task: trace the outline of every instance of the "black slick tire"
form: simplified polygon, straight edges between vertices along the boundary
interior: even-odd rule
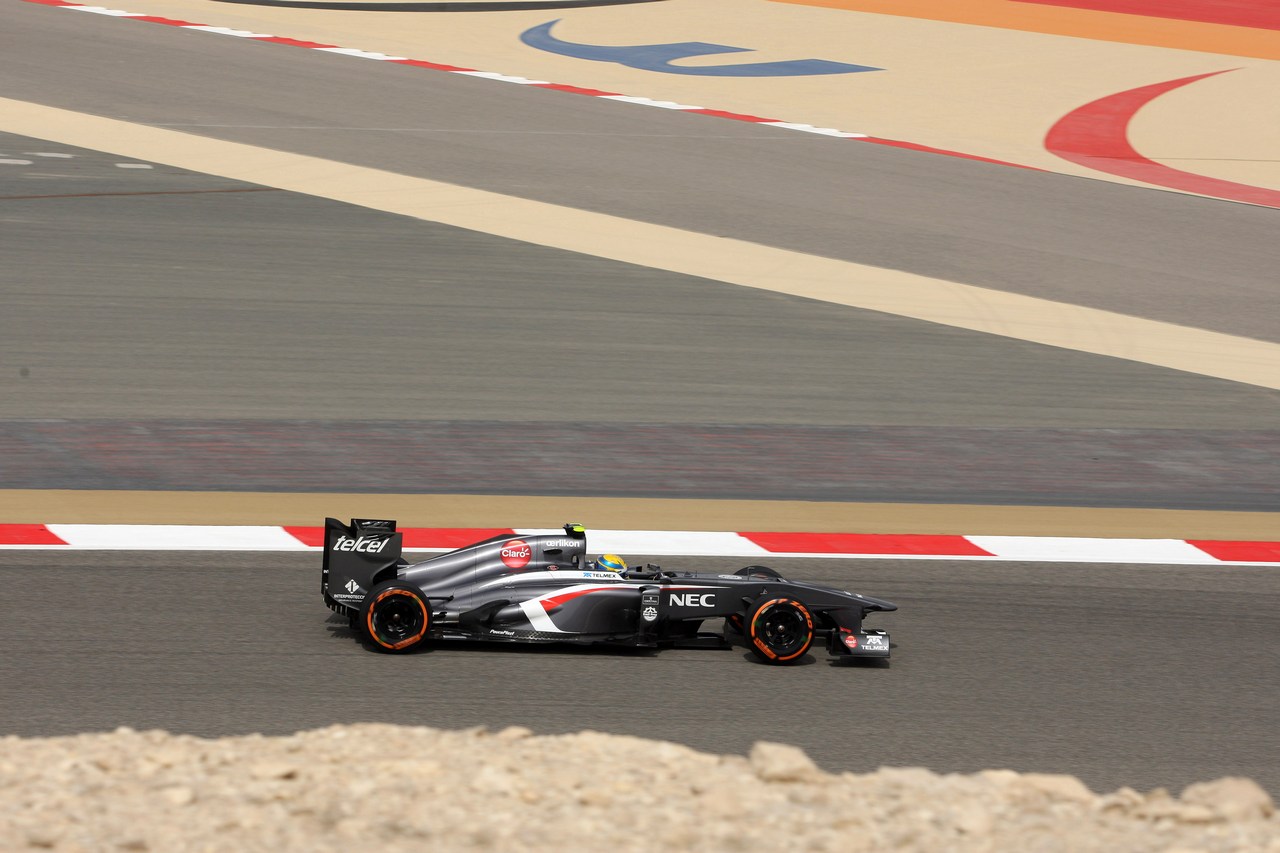
[[[393,581],[377,585],[365,598],[360,609],[357,623],[360,632],[377,650],[388,653],[401,653],[409,651],[420,644],[431,627],[431,612],[429,604],[416,587]]]
[[[769,595],[763,597],[751,606],[746,618],[746,640],[748,648],[761,660],[769,664],[784,665],[795,663],[807,653],[815,638],[815,620],[809,609],[801,602],[791,597],[779,595]]]

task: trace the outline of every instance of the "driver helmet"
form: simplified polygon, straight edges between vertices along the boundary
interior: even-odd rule
[[[619,573],[625,572],[627,568],[625,561],[620,557],[614,554],[606,554],[596,559],[596,567],[598,570]]]

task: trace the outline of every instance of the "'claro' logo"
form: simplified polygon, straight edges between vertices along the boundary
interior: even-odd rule
[[[360,536],[359,538],[353,539],[344,535],[334,542],[331,550],[336,551],[370,553],[380,553],[391,539]]]
[[[506,542],[501,546],[500,555],[502,561],[508,568],[519,569],[524,567],[531,561],[532,551],[528,543],[519,539],[514,539]]]

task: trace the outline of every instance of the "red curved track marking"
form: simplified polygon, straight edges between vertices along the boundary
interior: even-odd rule
[[[1143,156],[1130,145],[1127,132],[1130,121],[1142,107],[1162,94],[1193,82],[1225,72],[1221,71],[1196,75],[1141,87],[1107,96],[1076,109],[1058,121],[1045,136],[1045,146],[1050,152],[1064,159],[1095,170],[1159,186],[1236,201],[1280,208],[1280,191],[1185,172],[1153,161]]]

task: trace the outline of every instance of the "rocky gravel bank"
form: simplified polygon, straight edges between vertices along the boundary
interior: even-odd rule
[[[939,775],[920,768],[885,768],[866,775],[824,773],[795,747],[758,742],[748,757],[718,756],[663,742],[589,732],[559,736],[533,736],[525,729],[451,731],[374,724],[332,727],[283,737],[200,738],[130,730],[47,739],[0,738],[0,850],[259,851],[588,851],[892,850],[911,851],[1280,851],[1280,820],[1268,795],[1250,779],[1230,778],[1191,785],[1177,797],[1165,791],[1093,793],[1074,777],[993,770],[970,775]]]

